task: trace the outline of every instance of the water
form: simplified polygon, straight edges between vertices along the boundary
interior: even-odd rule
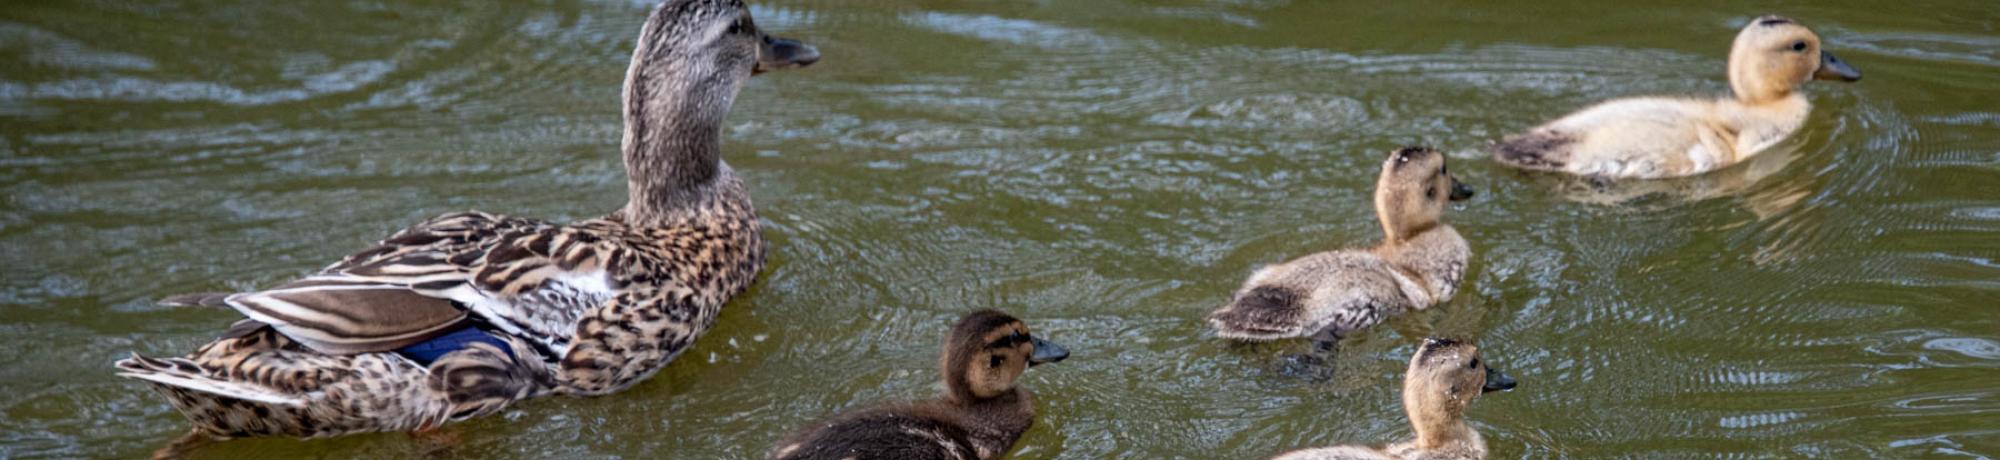
[[[869,1],[760,1],[753,10],[761,27],[819,45],[826,59],[808,70],[762,76],[746,89],[729,121],[726,159],[748,180],[768,229],[773,263],[696,347],[654,379],[615,397],[543,399],[445,430],[449,443],[397,434],[223,443],[199,457],[755,457],[793,428],[855,404],[935,395],[934,358],[945,327],[969,308],[1003,307],[1075,352],[1069,361],[1032,370],[1024,383],[1040,397],[1040,424],[1019,443],[1017,458],[1240,458],[1314,445],[1388,442],[1409,435],[1396,397],[1400,370],[1421,335],[1472,337],[1522,388],[1482,399],[1470,413],[1498,457],[2000,456],[2000,188],[1999,7],[1983,1],[1902,6],[1856,1],[1777,5],[1476,2],[1396,6],[1248,0],[1205,2],[947,2],[918,6]],[[5,261],[0,308],[0,457],[131,457],[145,454],[187,427],[154,392],[111,375],[110,363],[131,351],[176,355],[197,346],[236,317],[232,312],[152,306],[165,294],[273,286],[428,216],[469,208],[562,220],[593,217],[622,204],[617,91],[646,1],[493,3],[487,2],[9,2],[0,14],[0,254]],[[1815,27],[1868,80],[1808,87],[1817,107],[1800,137],[1754,164],[1699,178],[1602,190],[1499,168],[1479,152],[1485,142],[1606,97],[1659,93],[1722,94],[1725,50],[1737,26],[1764,12],[1785,12]],[[1447,216],[1476,247],[1468,285],[1448,306],[1402,318],[1346,343],[1331,381],[1313,382],[1283,371],[1299,343],[1237,347],[1212,338],[1199,320],[1257,265],[1378,237],[1367,196],[1382,152],[1408,142],[1446,148],[1454,171],[1481,193]]]

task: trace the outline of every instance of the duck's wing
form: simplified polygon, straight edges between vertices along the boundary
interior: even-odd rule
[[[1576,135],[1547,128],[1539,128],[1532,131],[1511,136],[1488,147],[1489,152],[1495,161],[1517,168],[1544,171],[1557,171],[1564,170],[1570,161],[1571,154],[1578,140]]]
[[[1727,146],[1735,137],[1734,133],[1725,134],[1726,141],[1711,142],[1700,138],[1716,118],[1713,101],[1662,97],[1638,97],[1607,101],[1576,112],[1493,144],[1488,149],[1496,161],[1514,167],[1532,170],[1558,171],[1614,178],[1657,178],[1684,175],[1712,169],[1734,159]]]
[[[348,354],[394,350],[444,334],[478,319],[531,341],[545,344],[566,341],[567,327],[574,324],[575,310],[609,297],[608,287],[592,248],[578,248],[579,228],[557,226],[534,220],[467,211],[441,216],[400,232],[369,249],[343,259],[313,275],[273,289],[227,296],[225,304],[311,348],[325,353]],[[573,271],[598,273],[595,283]]]
[[[1429,296],[1419,284],[1375,254],[1350,249],[1309,255],[1281,265],[1266,268],[1253,275],[1227,305],[1210,314],[1207,319],[1220,337],[1237,340],[1257,341],[1304,337],[1326,332],[1338,338],[1352,331],[1367,328],[1419,301],[1428,303]]]

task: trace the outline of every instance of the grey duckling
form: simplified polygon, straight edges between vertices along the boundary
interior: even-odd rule
[[[1449,174],[1443,153],[1423,147],[1404,147],[1391,152],[1384,162],[1374,196],[1377,215],[1385,236],[1376,247],[1347,249],[1317,253],[1259,269],[1249,277],[1228,304],[1210,314],[1207,319],[1220,337],[1237,340],[1260,341],[1312,336],[1328,349],[1352,331],[1364,329],[1405,311],[1423,309],[1449,300],[1459,287],[1471,250],[1466,240],[1440,219],[1449,202],[1469,199],[1474,192]]]

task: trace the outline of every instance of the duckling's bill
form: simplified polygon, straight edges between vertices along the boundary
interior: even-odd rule
[[[1031,339],[1034,349],[1034,351],[1029,360],[1030,366],[1061,361],[1065,359],[1069,356],[1069,352],[1067,348],[1057,344],[1036,337]]]
[[[1861,72],[1829,52],[1822,50],[1819,69],[1813,73],[1813,78],[1817,80],[1836,80],[1846,82],[1852,82],[1859,81],[1862,77]]]
[[[1486,369],[1485,385],[1482,388],[1482,393],[1489,393],[1497,391],[1506,391],[1514,389],[1517,383],[1514,379],[1498,369],[1493,367],[1489,364]]]
[[[1448,198],[1451,201],[1464,201],[1474,196],[1475,192],[1472,188],[1457,179],[1454,176],[1451,180],[1451,186]]]

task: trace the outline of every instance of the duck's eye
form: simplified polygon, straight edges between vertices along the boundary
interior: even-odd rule
[[[746,21],[742,19],[738,19],[727,29],[727,33],[732,35],[740,33],[745,29]]]
[[[995,355],[991,357],[989,367],[993,367],[996,368],[1000,366],[1005,362],[1005,358],[1003,356]]]
[[[1803,41],[1797,41],[1791,45],[1790,49],[1794,51],[1803,51],[1807,48],[1808,44]]]
[[[1476,369],[1480,366],[1480,361],[1477,357],[1468,363],[1467,368],[1470,369]]]

